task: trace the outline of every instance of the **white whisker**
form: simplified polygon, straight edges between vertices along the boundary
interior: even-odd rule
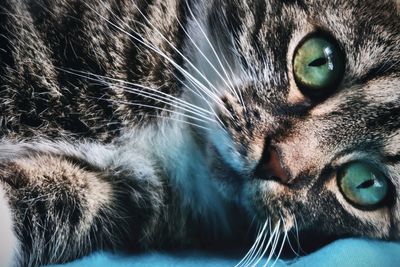
[[[234,87],[227,74],[226,73],[226,77],[230,84],[229,85],[225,78],[223,78],[219,71],[216,68],[209,59],[204,53],[184,27],[181,23],[177,17],[177,20],[181,28],[184,32],[187,37],[188,37],[190,41],[209,65],[222,80],[228,88],[235,96],[235,97],[239,98],[238,94],[237,93],[234,89]],[[233,76],[233,71],[232,74]]]
[[[158,94],[162,95],[167,98],[170,98],[188,107],[192,108],[196,111],[203,112],[201,113],[208,114],[213,114],[213,112],[205,109],[201,107],[195,105],[182,99],[163,92],[153,88],[145,86],[135,83],[124,81],[119,79],[111,78],[103,76],[96,75],[96,76],[104,78],[108,80],[122,83],[126,84],[130,86],[140,87],[140,88],[155,92]],[[128,87],[126,88],[130,88],[132,87]]]
[[[252,266],[252,263],[261,257],[263,257],[262,252],[263,251],[265,242],[267,237],[270,232],[271,231],[266,231],[265,233],[264,231],[264,236],[262,241],[258,248],[257,247],[256,253],[251,256],[249,260],[244,266]]]
[[[199,81],[195,78],[172,59],[169,57],[157,47],[152,44],[148,42],[142,41],[147,39],[141,34],[133,29],[125,22],[120,19],[116,16],[114,12],[107,7],[104,7],[121,22],[131,31],[135,34],[139,36],[142,40],[138,38],[134,36],[122,28],[105,18],[100,14],[98,14],[94,9],[93,11],[100,16],[107,22],[114,27],[118,29],[136,41],[142,44],[151,50],[155,52],[161,56],[169,62],[184,75],[189,79],[193,80],[196,84],[198,86],[210,97],[217,103],[221,103],[221,101],[215,93],[218,91],[213,84],[208,81],[205,76],[201,77],[213,88],[215,92],[213,92],[206,87]],[[190,62],[166,37],[159,32],[159,31],[147,18],[136,5],[132,1],[132,3],[143,17],[157,32],[167,43],[173,49],[181,56],[186,60]],[[200,75],[201,73],[197,68],[196,70]]]
[[[206,77],[188,58],[184,55],[183,54],[180,50],[176,48],[176,46],[171,43],[151,22],[133,1],[132,2],[132,3],[136,8],[141,15],[146,21],[159,35],[165,42],[185,60],[207,83],[209,85],[214,89],[215,93],[218,93],[219,91]],[[181,25],[179,21],[178,19],[178,23]]]
[[[144,41],[142,41],[146,39],[141,35],[130,28],[129,29],[142,38],[143,40],[137,37],[133,35],[114,23],[109,20],[99,13],[89,5],[86,4],[88,7],[90,9],[109,24],[139,43],[161,56],[170,63],[187,78],[193,81],[196,85],[200,89],[214,101],[221,106],[225,108],[222,104],[222,100],[214,93],[211,91],[184,69],[172,59],[163,52],[158,48],[151,44]],[[122,21],[125,25],[127,24]]]
[[[212,50],[216,58],[226,77],[230,83],[230,87],[224,78],[221,76],[218,71],[215,70],[217,74],[219,74],[219,75],[228,86],[233,93],[238,97],[239,101],[241,101],[241,100],[238,95],[234,88],[235,88],[230,80],[225,68],[222,63],[219,56],[204,30],[203,28],[195,16],[189,5],[187,1],[186,0],[186,5],[192,17],[198,26],[204,37],[207,42]],[[207,57],[205,57],[207,61],[208,61]],[[208,63],[211,65],[212,65],[212,63]],[[243,107],[245,108],[243,104],[242,102]]]
[[[262,240],[257,249],[253,252],[256,252],[252,255],[251,256],[245,266],[250,266],[252,262],[253,262],[260,257],[260,254],[262,251],[263,250],[266,239],[271,232],[268,230],[264,230],[263,236],[264,235]],[[270,227],[271,220],[272,219],[268,218],[268,224]]]
[[[292,242],[290,239],[289,233],[287,237],[287,242],[289,246],[292,251],[296,256],[297,257],[301,256],[300,255],[299,252],[294,249]],[[298,233],[297,224],[294,213],[292,216],[295,223],[296,224],[294,224],[297,235],[297,242],[298,244]],[[298,245],[298,250],[299,248],[299,244],[296,245]]]
[[[193,63],[175,46],[157,29],[139,8],[135,3],[133,3],[138,11],[141,15],[159,35],[163,40],[167,42],[167,44],[183,58],[207,83],[214,91],[216,93],[220,92],[204,75],[197,67],[195,67]],[[176,68],[187,78],[189,78],[190,82],[196,87],[199,88],[199,83],[200,85],[204,86],[203,84],[191,75],[188,77],[182,72],[183,68],[178,65],[176,66],[171,62],[174,66]],[[227,112],[231,119],[233,119],[233,117],[229,110],[221,104],[221,100],[214,94],[217,99],[214,98],[208,94],[203,90],[205,89],[200,88],[208,96],[212,99],[221,107]],[[129,25],[119,19],[123,23],[133,32],[139,36],[144,40],[146,39],[136,31],[132,29]],[[153,48],[157,49],[157,53],[161,50],[152,45]],[[136,22],[139,24],[145,26],[142,22]],[[193,88],[185,87],[187,88],[193,92]],[[116,15],[112,11],[108,9],[114,16]],[[178,19],[177,20],[183,29],[183,27]],[[209,102],[203,97],[204,101]],[[223,125],[222,121],[219,122],[224,126]]]
[[[75,73],[72,71],[64,70],[64,72],[71,74],[90,80],[98,82],[103,82],[107,87],[112,86],[123,90],[130,93],[150,99],[155,100],[160,102],[185,111],[205,119],[214,122],[218,122],[212,118],[211,118],[202,112],[204,109],[200,108],[200,111],[195,108],[198,107],[182,100],[184,102],[178,101],[182,99],[180,99],[154,89],[136,84],[126,82],[127,84],[131,84],[140,88],[151,91],[149,92],[138,89],[116,84],[109,84],[105,81],[101,80],[104,78],[106,80],[115,80],[124,83],[124,81],[94,74],[78,71]],[[161,93],[161,96],[157,94],[151,92]],[[211,112],[207,111],[209,114],[213,114]],[[83,73],[87,75],[78,74]]]
[[[179,106],[179,102],[176,106],[176,103],[172,101],[169,102],[162,100],[166,98],[161,98],[157,95],[142,91],[137,89],[124,86],[114,85],[114,86],[118,88],[123,89],[128,92],[139,96],[142,96],[149,99],[155,100],[160,102],[171,106],[178,109],[182,110],[199,117],[212,122],[217,122],[216,120],[208,116],[200,114],[194,110],[189,109],[182,106]],[[171,100],[169,99],[167,98],[167,100]],[[157,97],[152,97],[155,96]]]
[[[276,236],[279,236],[280,221],[278,221],[278,222],[275,226],[273,232],[272,232],[270,237],[264,250],[261,254],[257,261],[253,264],[252,265],[252,266],[256,266],[262,259],[268,250],[271,244],[273,244],[273,246],[271,250],[271,252],[274,247],[274,243],[276,242]]]
[[[205,123],[207,122],[199,118],[173,110],[168,109],[146,104],[129,102],[125,101],[117,100],[109,100],[110,102],[119,104],[123,104],[129,106],[135,106],[153,109],[156,110],[162,111],[175,114],[184,117],[201,122]]]
[[[278,222],[277,226],[278,230],[275,236],[273,244],[268,257],[264,266],[268,266],[268,265],[275,253],[277,246],[279,242],[280,234],[279,229],[280,231],[281,221],[278,221]]]
[[[191,88],[189,89],[189,85],[188,85],[178,77],[175,75],[174,75],[175,77],[181,84],[190,90],[195,90],[198,92],[193,92],[201,98],[203,99],[203,100],[210,109],[217,120],[218,120],[220,128],[225,132],[227,131],[225,129],[226,127],[219,116],[215,111],[213,107],[212,108],[212,103],[210,103],[200,91],[197,90],[199,89],[193,89]],[[192,82],[190,81],[188,82],[192,84]],[[233,116],[230,113],[231,117]]]
[[[152,117],[159,118],[167,120],[170,120],[186,124],[199,128],[206,130],[211,130],[211,129],[205,126],[200,125],[195,123],[184,120],[183,120],[168,116],[156,115],[148,115],[148,117]]]
[[[260,230],[255,241],[253,245],[247,253],[242,259],[239,263],[237,263],[235,267],[240,266],[241,266],[243,262],[244,267],[245,266],[247,261],[253,256],[254,252],[254,251],[257,247],[260,241],[263,236],[269,222],[267,219],[263,226]]]
[[[246,110],[246,105],[245,105],[243,97],[241,90],[237,90],[238,92],[239,98],[238,98],[241,105],[244,109],[244,111],[247,111]],[[224,60],[226,63],[227,67],[228,67],[230,72],[231,72],[232,77],[234,77],[235,76],[233,71],[231,67],[230,68],[230,64],[228,64],[228,62],[224,54],[222,54],[222,56]],[[244,112],[244,115],[247,119],[248,114],[246,113],[248,112]],[[232,87],[235,88],[235,87],[236,86]]]
[[[301,247],[299,233],[299,229],[296,216],[293,216],[295,225],[296,237],[297,246],[298,250],[298,254],[302,253],[303,252],[304,252]]]
[[[287,231],[285,229],[284,231],[284,236],[282,242],[282,243],[279,250],[277,256],[276,254],[275,259],[271,266],[271,267],[275,266],[275,265],[278,261],[281,255],[286,241],[288,237]]]
[[[275,260],[271,266],[272,267],[276,264],[279,259],[280,256],[282,252],[286,241],[288,237],[288,233],[286,229],[285,228],[285,221],[282,215],[281,217],[282,223],[283,225],[282,230],[283,228],[284,236],[282,242],[282,243],[279,250],[277,255],[275,256]]]

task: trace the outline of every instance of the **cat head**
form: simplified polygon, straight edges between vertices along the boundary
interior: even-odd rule
[[[281,221],[287,231],[296,225],[302,230],[313,229],[324,234],[348,235],[387,239],[400,239],[400,62],[400,20],[395,1],[331,1],[319,0],[277,1],[233,1],[208,1],[201,7],[194,7],[190,33],[198,43],[196,48],[191,41],[187,43],[189,53],[202,75],[192,71],[198,79],[211,86],[210,95],[206,97],[213,107],[216,122],[208,125],[206,144],[210,169],[214,171],[215,181],[226,196],[237,201],[261,220]]]

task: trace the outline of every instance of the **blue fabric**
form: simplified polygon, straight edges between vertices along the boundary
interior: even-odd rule
[[[400,243],[395,243],[353,239],[346,239],[337,241],[309,255],[289,261],[285,261],[281,260],[276,263],[275,267],[310,267],[314,266],[335,267],[362,267],[366,266],[371,267],[400,267]],[[127,267],[137,266],[146,267],[171,267],[186,266],[190,267],[233,266],[240,260],[240,256],[236,255],[226,256],[222,256],[207,254],[199,252],[184,252],[179,253],[149,253],[129,256],[125,255],[117,255],[105,253],[98,253],[72,263],[56,266],[59,267]]]

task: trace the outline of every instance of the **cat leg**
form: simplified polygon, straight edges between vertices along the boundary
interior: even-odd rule
[[[7,244],[6,249],[2,249],[1,266],[38,266],[49,264],[66,262],[88,254],[94,250],[105,249],[123,249],[130,245],[139,245],[138,240],[145,240],[145,235],[157,224],[160,211],[163,188],[157,178],[147,173],[136,172],[137,177],[132,177],[132,173],[121,170],[99,170],[90,165],[86,165],[80,160],[75,160],[69,157],[47,154],[37,154],[26,157],[19,158],[0,163],[0,187],[5,196],[0,195],[0,203],[2,227],[1,247],[5,244],[3,236],[7,237]],[[13,252],[17,247],[18,253]]]

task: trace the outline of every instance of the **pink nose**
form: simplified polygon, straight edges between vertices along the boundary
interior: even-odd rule
[[[282,165],[281,160],[278,153],[275,148],[270,148],[269,154],[265,162],[262,163],[261,167],[263,174],[263,176],[272,177],[273,177],[283,183],[287,183],[290,181],[290,177],[287,172]]]

